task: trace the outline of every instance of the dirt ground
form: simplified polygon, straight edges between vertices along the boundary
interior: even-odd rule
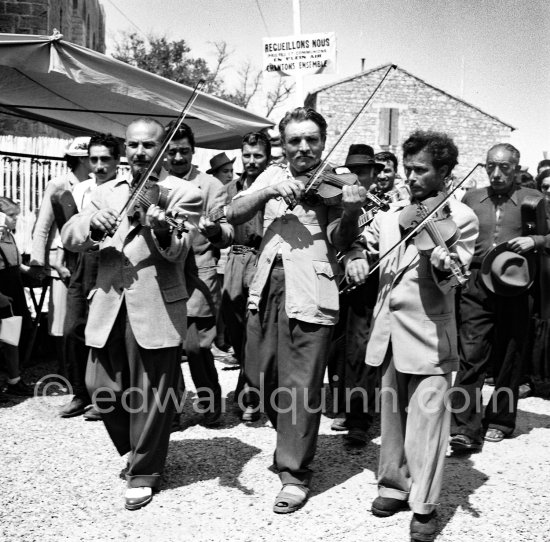
[[[371,440],[364,449],[347,448],[341,434],[330,430],[331,418],[322,418],[311,498],[303,509],[291,515],[277,515],[272,512],[273,500],[280,487],[278,476],[269,470],[276,437],[265,418],[248,426],[241,423],[232,410],[230,400],[220,428],[209,429],[199,425],[190,397],[181,418],[182,430],[172,434],[162,490],[146,508],[131,513],[123,505],[125,483],[118,476],[126,461],[117,455],[101,422],[87,422],[81,417],[61,420],[55,412],[68,398],[64,395],[55,395],[52,387],[45,395],[0,405],[0,445],[3,501],[0,510],[0,541],[115,541],[130,540],[143,542],[186,541],[361,541],[384,542],[409,541],[410,511],[385,519],[374,518],[368,510],[376,494],[376,472],[380,440],[376,423],[370,430]],[[481,453],[464,458],[448,457],[439,513],[441,530],[437,541],[550,541],[548,516],[550,468],[550,402],[537,398],[520,399],[517,430],[512,438],[497,444],[487,443]],[[225,396],[234,389],[238,372],[218,365]],[[27,370],[26,377],[32,382],[52,370],[46,363]],[[193,389],[184,363],[185,381]]]

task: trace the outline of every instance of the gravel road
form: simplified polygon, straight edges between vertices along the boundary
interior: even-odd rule
[[[408,541],[410,511],[387,519],[374,518],[368,510],[376,494],[376,469],[380,442],[376,425],[371,430],[371,442],[363,449],[346,448],[341,434],[330,431],[330,418],[323,416],[314,467],[313,491],[305,508],[291,515],[275,515],[272,511],[273,500],[280,487],[278,476],[269,470],[276,436],[265,418],[248,426],[240,423],[229,402],[220,428],[208,429],[199,425],[190,396],[181,419],[183,430],[172,434],[163,488],[148,507],[131,513],[122,506],[125,484],[118,476],[126,461],[117,455],[101,422],[87,422],[81,417],[66,419],[57,418],[56,409],[68,399],[62,395],[47,395],[0,405],[0,441],[3,501],[0,510],[0,541],[139,541],[143,542],[186,541],[361,541],[384,542]],[[514,437],[497,444],[487,443],[482,453],[463,458],[448,457],[439,513],[441,530],[437,541],[550,541],[549,505],[550,501],[550,402],[536,397],[520,400],[518,424]],[[234,389],[238,372],[217,365],[225,395]],[[36,380],[52,369],[44,363],[27,370],[27,380]],[[184,363],[185,379],[192,391],[188,370]]]

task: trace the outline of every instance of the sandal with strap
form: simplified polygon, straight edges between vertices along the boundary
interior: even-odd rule
[[[498,442],[502,441],[505,437],[504,433],[500,430],[496,428],[489,428],[486,433],[484,439],[485,440],[491,442]]]
[[[304,506],[308,499],[309,490],[306,486],[295,484],[284,484],[281,490],[277,496],[273,508],[273,512],[280,514],[292,513]],[[301,495],[297,494],[298,493],[288,491],[288,486],[292,486],[299,488]]]

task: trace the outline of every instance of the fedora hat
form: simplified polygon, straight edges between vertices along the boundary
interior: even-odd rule
[[[502,296],[515,296],[524,292],[533,284],[535,272],[535,260],[532,254],[525,256],[509,250],[507,242],[504,242],[491,249],[484,258],[481,264],[481,278],[483,283],[489,291]]]
[[[236,158],[230,159],[225,153],[221,153],[216,155],[210,159],[210,169],[205,172],[208,174],[212,174],[220,168],[225,165],[234,162]]]
[[[360,165],[370,165],[379,171],[384,170],[384,165],[375,161],[374,156],[374,151],[371,146],[364,144],[351,144],[345,162],[345,167]]]

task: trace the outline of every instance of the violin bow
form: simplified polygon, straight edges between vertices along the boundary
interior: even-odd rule
[[[477,163],[459,183],[451,190],[447,194],[443,200],[431,210],[427,213],[425,217],[404,236],[381,256],[371,269],[369,270],[368,277],[381,266],[382,261],[386,259],[393,251],[413,237],[422,229],[425,224],[445,206],[451,197],[475,171],[479,167],[483,167],[484,163]],[[341,293],[346,293],[354,288],[358,285],[349,285],[339,292]]]
[[[343,139],[359,119],[369,105],[373,98],[389,75],[391,71],[397,68],[397,65],[392,64],[381,79],[376,87],[347,127],[334,144],[315,171],[304,190],[304,194],[307,194],[317,181],[328,164],[329,159]]]
[[[184,107],[171,130],[166,135],[156,154],[140,177],[139,181],[134,186],[128,199],[120,211],[117,218],[117,225],[113,234],[118,230],[123,218],[127,212],[137,201],[142,190],[162,159],[172,139],[181,126],[183,122],[197,98],[200,91],[205,83],[205,79],[200,79],[195,86],[191,95],[188,99]]]

